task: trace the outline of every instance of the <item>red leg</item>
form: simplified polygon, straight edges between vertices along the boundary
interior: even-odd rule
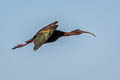
[[[24,46],[28,44],[26,43],[24,44],[19,44],[11,49],[13,49],[13,50],[17,48],[23,47]]]

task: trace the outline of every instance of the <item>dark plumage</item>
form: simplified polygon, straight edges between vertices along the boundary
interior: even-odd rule
[[[35,36],[32,36],[34,37],[28,40],[24,42],[27,42],[24,44],[20,44],[12,48],[14,51],[14,49],[22,47],[32,42],[34,42],[34,48],[32,49],[36,50],[42,45],[46,43],[54,42],[55,41],[59,38],[65,36],[79,35],[83,33],[87,33],[93,35],[95,38],[96,35],[90,32],[85,31],[81,30],[78,29],[70,32],[65,32],[58,30],[56,30],[58,26],[58,24],[57,26],[58,21],[56,21],[52,23],[43,28],[37,32]]]
[[[57,40],[59,38],[63,36],[64,36],[64,32],[63,31],[55,30],[51,37],[44,43],[46,43],[53,42]]]

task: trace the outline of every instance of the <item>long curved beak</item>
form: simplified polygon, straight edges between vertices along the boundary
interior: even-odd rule
[[[82,34],[83,33],[91,34],[92,36],[96,37],[96,35],[94,33],[81,30]]]

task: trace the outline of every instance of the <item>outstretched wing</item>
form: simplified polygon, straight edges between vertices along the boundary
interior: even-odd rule
[[[40,31],[36,34],[36,38],[34,40],[34,48],[33,48],[35,51],[45,43],[51,36],[56,29],[57,28],[53,28],[51,29],[45,29],[44,31],[44,29]]]

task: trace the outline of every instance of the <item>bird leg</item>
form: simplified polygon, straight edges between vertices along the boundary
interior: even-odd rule
[[[78,30],[75,30],[70,32],[66,32],[65,31],[64,36],[70,36],[75,35],[79,35],[83,33],[85,33],[93,35],[95,38],[96,36],[96,35],[90,32],[85,31],[77,29]]]
[[[15,49],[18,48],[22,47],[28,44],[26,43],[24,44],[19,44],[12,48],[13,51]]]
[[[13,47],[12,50],[16,49],[17,48],[23,47],[30,43],[34,41],[32,37],[31,39],[30,39],[24,42],[26,43],[22,44],[19,44]]]

